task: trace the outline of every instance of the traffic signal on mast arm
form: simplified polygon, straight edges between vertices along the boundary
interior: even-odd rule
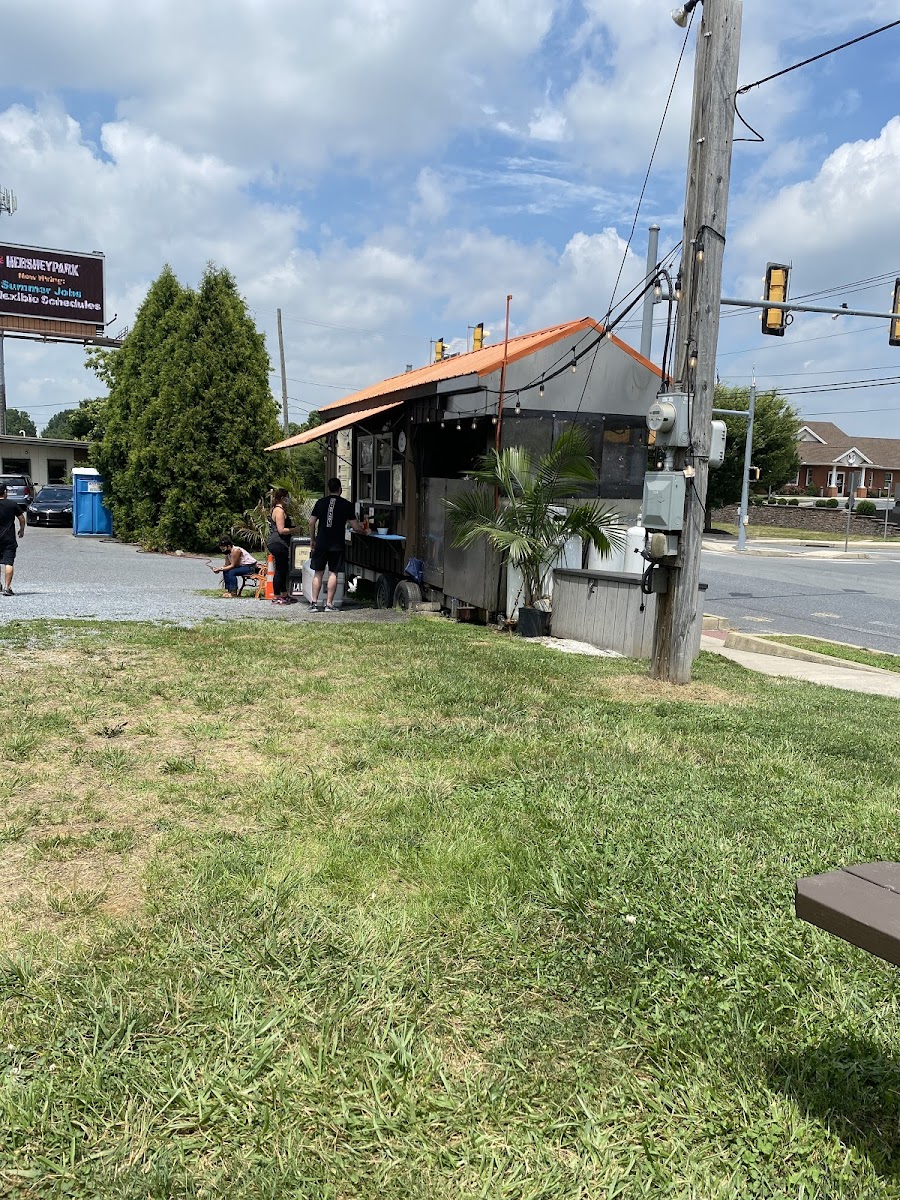
[[[434,361],[438,362],[442,360],[444,356],[444,339],[442,337],[436,340],[434,348]]]
[[[764,296],[764,301],[772,301],[786,304],[790,269],[789,265],[769,263],[766,270]],[[764,308],[762,312],[761,326],[763,334],[774,336],[784,336],[788,315],[785,310],[774,308]]]
[[[895,280],[892,306],[891,310],[895,318],[891,320],[889,343],[892,346],[900,346],[900,278]]]

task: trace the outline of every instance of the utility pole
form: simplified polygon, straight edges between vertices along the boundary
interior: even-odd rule
[[[288,397],[283,334],[281,309],[277,308],[277,322],[282,390],[283,432],[285,438],[289,437]]]
[[[685,470],[687,484],[684,523],[677,559],[663,560],[669,571],[668,590],[658,596],[651,677],[679,684],[689,683],[699,640],[699,571],[704,527],[722,275],[731,167],[735,95],[737,87],[743,0],[704,0],[703,15],[697,42],[683,239],[682,297],[677,311],[674,378],[678,389],[690,395],[690,448],[675,452],[675,470]]]
[[[656,300],[652,287],[645,294],[643,304],[642,324],[640,352],[643,357],[649,360],[651,355],[653,328],[653,311]],[[660,227],[654,223],[649,227],[648,236],[648,246],[646,268],[646,275],[649,279],[658,261],[658,251]]]

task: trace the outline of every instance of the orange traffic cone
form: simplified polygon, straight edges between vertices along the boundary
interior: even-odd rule
[[[270,600],[274,598],[274,589],[273,585],[274,577],[274,556],[269,553],[267,561],[266,581],[265,586],[264,598]]]

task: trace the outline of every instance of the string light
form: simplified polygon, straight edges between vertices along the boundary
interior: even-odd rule
[[[471,424],[471,429],[476,431],[477,427],[477,422],[475,416],[473,416]]]
[[[517,398],[515,406],[515,416],[521,416],[521,403],[519,398]]]
[[[689,358],[689,366],[692,370],[696,368],[698,360],[697,350],[696,347],[692,347]]]
[[[696,250],[696,260],[698,263],[702,263],[704,258],[704,247],[702,243],[698,243]]]
[[[573,348],[573,357],[571,367],[572,374],[577,371],[577,357]]]
[[[544,384],[542,381],[539,388],[539,397],[542,398],[544,397],[545,389]]]
[[[659,277],[657,277],[654,284],[654,297],[656,301],[660,301],[662,296],[662,290],[661,281]]]
[[[461,431],[462,427],[461,422],[458,418],[456,425],[456,429],[457,431]]]
[[[681,301],[682,297],[682,274],[679,268],[675,283],[675,301]]]
[[[498,419],[496,414],[494,414],[491,419],[492,423],[492,425],[496,426],[497,424]]]

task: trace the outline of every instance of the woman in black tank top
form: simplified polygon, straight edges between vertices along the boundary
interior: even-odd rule
[[[289,567],[289,558],[290,536],[302,532],[300,527],[288,526],[285,502],[290,498],[287,489],[277,488],[272,491],[270,512],[268,517],[269,529],[267,548],[274,560],[273,603],[279,604],[294,603],[287,594],[287,579]]]

